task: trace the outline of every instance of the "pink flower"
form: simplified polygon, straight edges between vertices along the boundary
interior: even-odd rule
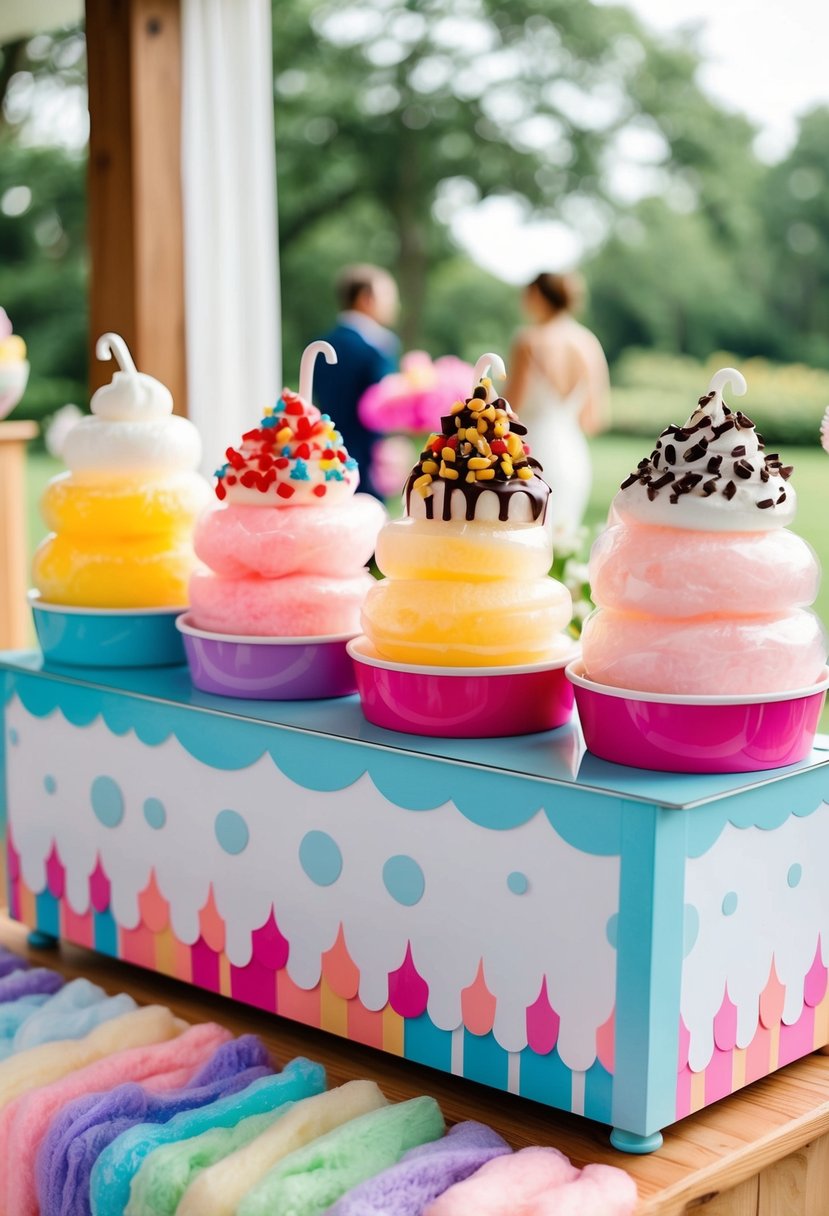
[[[439,429],[439,420],[457,399],[466,399],[473,387],[473,366],[453,356],[443,356],[433,362],[426,352],[412,351],[402,358],[400,371],[386,376],[364,393],[358,405],[359,418],[368,429],[385,434],[404,433],[419,435]]]

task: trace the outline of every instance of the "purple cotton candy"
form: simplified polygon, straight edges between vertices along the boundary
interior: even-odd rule
[[[180,1112],[197,1108],[237,1092],[274,1071],[267,1049],[257,1036],[247,1035],[223,1044],[193,1077],[188,1085],[172,1091],[154,1093],[135,1083],[126,1083],[107,1093],[88,1095],[69,1103],[54,1118],[38,1155],[36,1166],[37,1188],[42,1216],[91,1216],[89,1193],[90,1174],[100,1153],[125,1130],[140,1123],[164,1123]]]
[[[24,970],[15,970],[0,978],[0,1003],[17,1000],[21,997],[34,994],[51,994],[59,990],[64,984],[64,979],[59,973],[48,969],[36,968]]]
[[[352,1189],[330,1208],[328,1216],[421,1216],[425,1208],[451,1186],[466,1179],[491,1159],[512,1152],[506,1142],[492,1129],[476,1122],[466,1122],[453,1126],[445,1138],[413,1149],[406,1153],[398,1164]]]
[[[0,947],[0,978],[4,977],[16,971],[25,970],[29,968],[29,964],[26,959]]]

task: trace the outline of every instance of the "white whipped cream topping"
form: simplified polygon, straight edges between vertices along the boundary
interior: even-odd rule
[[[767,453],[753,423],[739,411],[732,411],[722,400],[722,387],[731,379],[738,395],[745,391],[745,379],[733,369],[723,369],[713,377],[709,391],[682,428],[669,427],[660,434],[654,451],[639,466],[613,500],[612,514],[621,518],[633,518],[645,524],[709,531],[758,532],[789,526],[796,516],[797,496],[786,476],[790,473],[776,455]]]
[[[99,339],[97,350],[99,358],[117,357],[123,368],[113,375],[111,382],[97,390],[91,400],[91,416],[85,417],[66,434],[61,453],[68,468],[74,473],[116,475],[122,473],[183,471],[196,470],[201,460],[201,441],[195,426],[186,419],[173,415],[173,398],[168,388],[155,378],[136,370],[125,344],[117,335],[108,334]]]

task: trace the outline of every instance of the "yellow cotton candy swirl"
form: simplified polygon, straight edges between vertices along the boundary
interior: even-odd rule
[[[34,554],[34,584],[45,601],[67,605],[115,609],[186,606],[188,581],[195,564],[191,541],[194,522],[209,500],[209,487],[196,471],[202,453],[198,433],[189,421],[172,415],[172,399],[167,389],[153,378],[134,372],[120,372],[92,398],[93,415],[81,421],[68,435],[62,452],[70,471],[51,480],[40,504],[50,534]]]

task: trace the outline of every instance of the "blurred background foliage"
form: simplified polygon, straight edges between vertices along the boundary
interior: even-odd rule
[[[693,39],[652,35],[626,8],[580,0],[365,0],[360,5],[322,0],[274,0],[274,97],[277,139],[285,362],[289,376],[306,341],[329,325],[334,309],[330,282],[342,262],[371,259],[391,268],[402,286],[404,345],[473,359],[484,348],[504,349],[520,319],[518,290],[478,267],[454,240],[452,226],[459,211],[492,196],[516,198],[529,218],[555,217],[580,235],[589,290],[587,321],[598,332],[613,365],[615,426],[620,432],[653,434],[653,418],[681,417],[703,389],[712,351],[726,351],[751,374],[750,408],[774,440],[812,442],[829,385],[829,109],[804,116],[796,144],[782,162],[769,166],[756,158],[749,120],[718,105],[696,84],[700,60]],[[67,29],[8,45],[0,52],[0,300],[29,346],[34,371],[19,413],[40,418],[70,400],[86,403],[85,156],[82,140],[50,140],[48,118],[83,92],[85,63],[82,30]],[[634,147],[639,197],[630,203],[618,186]]]

